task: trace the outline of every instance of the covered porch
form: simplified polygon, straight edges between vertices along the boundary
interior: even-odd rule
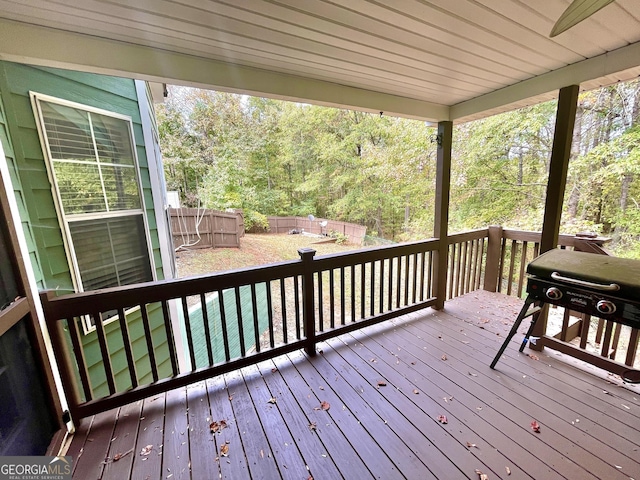
[[[517,352],[518,341],[513,341],[494,371],[488,367],[522,304],[518,299],[480,289],[447,302],[444,311],[424,310],[319,343],[319,355],[309,356],[297,351],[82,419],[66,453],[74,458],[74,478],[139,479],[264,478],[313,479],[360,478],[479,478],[479,472],[491,478],[539,478],[622,479],[636,478],[640,468],[637,452],[640,447],[640,396],[636,388],[623,385],[612,376],[594,375],[550,350],[538,354]],[[539,433],[532,430],[532,421],[539,423]]]
[[[0,60],[259,95],[437,122],[437,173],[434,239],[396,247],[313,261],[313,252],[302,252],[298,262],[181,281],[175,280],[56,297],[51,291],[39,298],[32,278],[20,215],[7,209],[11,192],[0,191],[14,254],[23,283],[11,321],[28,321],[33,334],[31,341],[47,381],[49,402],[63,430],[71,417],[78,427],[67,453],[74,456],[75,478],[201,478],[208,474],[239,478],[353,478],[358,477],[478,478],[477,470],[493,478],[638,478],[638,406],[635,392],[574,368],[549,350],[527,356],[510,347],[494,372],[487,368],[521,302],[494,292],[521,295],[525,265],[530,256],[563,245],[559,228],[578,91],[634,78],[640,73],[640,12],[634,0],[619,0],[562,37],[550,40],[547,33],[569,2],[561,0],[530,6],[518,1],[404,2],[396,8],[365,0],[349,7],[319,0],[302,7],[293,2],[194,2],[91,2],[81,5],[24,0],[0,6]],[[559,100],[542,235],[486,230],[450,235],[448,212],[454,124],[554,98]],[[206,324],[207,364],[202,368],[195,357],[177,358],[169,309],[182,310],[189,331],[189,302],[207,302],[209,294],[247,286],[255,298],[256,284],[269,284],[269,329],[266,334],[251,325],[257,351],[232,359],[227,338],[222,359],[214,357]],[[614,371],[633,364],[638,344],[637,328],[626,338],[632,355],[616,359],[618,337],[608,325],[597,363]],[[94,318],[102,361],[88,366],[79,341],[79,318]],[[129,308],[142,313],[144,344],[131,345],[126,318]],[[101,313],[117,311],[120,321],[108,325],[119,337],[117,346],[107,342]],[[137,374],[134,356],[139,349],[147,353],[151,384]],[[163,378],[153,350],[161,340],[169,376]],[[152,307],[166,319],[163,327],[152,332],[147,315]],[[235,302],[238,316],[257,316],[255,300],[246,305]],[[95,391],[90,368],[98,369],[108,395]],[[210,422],[225,420],[228,427],[213,436]],[[111,356],[117,349],[121,369],[114,369]],[[570,341],[568,317],[561,340]],[[540,425],[540,434],[531,430],[533,419]],[[280,323],[281,337],[272,331]]]

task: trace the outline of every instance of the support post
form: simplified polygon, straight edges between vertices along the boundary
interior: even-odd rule
[[[434,227],[434,237],[438,238],[438,248],[435,252],[434,261],[434,285],[436,301],[433,307],[439,310],[443,309],[446,298],[447,280],[448,240],[448,223],[450,191],[452,138],[453,126],[452,121],[443,121],[438,123],[437,144],[437,158],[436,181]]]
[[[541,253],[557,248],[564,195],[566,186],[567,174],[573,136],[579,89],[577,84],[560,89],[558,100],[554,137],[549,170],[549,178],[547,187],[543,225],[540,246]],[[548,309],[544,307],[532,333],[532,337],[542,337],[546,331]],[[540,351],[543,346],[530,343],[530,348]]]
[[[488,237],[486,260],[484,283],[484,290],[492,292],[497,292],[500,273],[500,266],[502,239],[502,234],[503,230],[501,226],[489,226]]]
[[[303,324],[305,339],[305,350],[308,355],[313,356],[316,354],[316,340],[315,342],[316,333],[314,299],[314,290],[313,271],[312,264],[316,251],[311,248],[300,248],[298,252],[303,263],[302,287],[303,309]]]

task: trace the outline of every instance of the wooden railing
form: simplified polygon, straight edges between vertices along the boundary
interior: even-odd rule
[[[621,365],[640,367],[640,360],[638,352],[640,334],[638,329],[575,312],[559,307],[552,307],[549,311],[549,318],[546,338],[540,343],[555,347],[560,347],[563,352],[587,362],[610,371],[619,372],[625,370]],[[485,289],[523,298],[526,294],[526,265],[539,255],[541,233],[503,229],[499,227],[489,227],[489,244],[485,275]],[[606,255],[602,246],[608,239],[600,237],[588,238],[577,236],[559,235],[558,247]],[[618,365],[612,364],[610,360],[617,361]]]
[[[484,280],[484,267],[487,250],[488,229],[481,229],[474,231],[451,235],[448,239],[449,247],[448,269],[447,276],[447,300],[451,299],[481,288]]]
[[[318,257],[312,249],[302,249],[300,260],[197,277],[148,283],[56,297],[52,291],[42,293],[42,303],[65,390],[69,401],[72,418],[80,418],[302,348],[314,355],[316,342],[433,305],[433,255],[439,245],[437,239],[419,242]],[[101,372],[89,371],[85,356],[80,323],[85,316],[91,317],[95,325],[102,359]],[[171,320],[171,310],[181,312],[186,332],[187,368],[179,373],[179,355]],[[127,317],[134,314],[142,317],[144,343],[132,345]],[[125,351],[124,378],[117,378],[111,356],[116,349]],[[156,351],[158,344],[166,345],[170,362],[168,375],[163,376]],[[140,365],[140,354],[150,363],[151,381],[145,383],[136,365]],[[102,397],[94,388],[95,376],[106,377],[107,395]],[[152,331],[152,315],[162,315],[164,329]],[[237,322],[238,335],[232,339],[229,334],[231,322]],[[260,306],[260,292],[264,292],[264,305]],[[260,318],[265,316],[267,325],[261,327]],[[249,292],[242,301],[242,291]],[[223,348],[214,348],[217,341]]]

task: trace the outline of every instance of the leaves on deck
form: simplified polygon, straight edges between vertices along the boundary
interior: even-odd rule
[[[469,375],[473,377],[477,377],[479,375],[475,373],[474,373],[470,371],[469,370],[468,375]]]
[[[489,480],[489,476],[483,473],[478,469],[476,469],[475,472],[479,477],[479,480]]]
[[[536,355],[531,353],[527,353],[527,354],[531,359],[535,360],[539,360],[539,357]]]
[[[315,422],[311,422],[309,425],[309,429],[312,431],[316,431],[317,429],[317,423]]]
[[[385,381],[381,380],[380,379],[377,383],[377,387],[382,387],[387,386],[387,383]]]
[[[226,457],[228,456],[229,451],[229,447],[228,443],[224,443],[220,448],[220,455]]]
[[[418,389],[414,389],[413,392],[415,394],[419,394],[419,390]]]
[[[153,448],[153,445],[147,445],[141,449],[140,455],[143,456],[148,456],[151,452]]]
[[[442,414],[437,417],[437,419],[438,421],[443,424],[447,424],[448,422],[446,415],[442,415]]]
[[[226,420],[221,420],[219,421],[215,421],[211,422],[209,426],[211,433],[217,433],[227,427],[227,423]]]
[[[505,466],[505,468],[507,475],[511,475],[511,471],[509,467],[507,466]]]
[[[446,361],[447,359],[446,353],[445,355],[444,353],[441,357],[441,360]]]
[[[276,404],[277,400],[275,397],[271,397],[268,401],[267,403]]]
[[[540,426],[536,420],[532,420],[530,424],[531,429],[536,433],[540,433]]]
[[[467,447],[470,448],[478,448],[476,444],[475,443],[467,442],[466,443]]]
[[[330,405],[329,402],[325,401],[322,401],[320,405],[320,408],[325,411],[328,411],[330,409]]]

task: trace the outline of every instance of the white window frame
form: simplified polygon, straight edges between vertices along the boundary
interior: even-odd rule
[[[114,218],[120,216],[131,216],[142,215],[143,225],[151,275],[151,280],[157,280],[153,251],[141,178],[139,162],[136,148],[132,117],[36,92],[30,91],[30,96],[35,116],[38,133],[44,156],[58,219],[63,236],[63,242],[73,284],[75,291],[80,292],[84,291],[81,278],[80,270],[74,247],[69,225],[69,216],[78,221],[105,218]],[[128,125],[131,148],[140,202],[140,209],[123,210],[111,212],[107,211],[67,215],[64,211],[62,200],[56,177],[49,141],[44,128],[44,119],[41,107],[41,101],[60,105],[125,121]],[[97,328],[86,315],[82,320],[83,330],[86,335]],[[119,319],[119,315],[114,315],[102,323],[110,323]],[[125,311],[125,316],[140,308],[136,306]],[[92,129],[92,138],[95,150],[96,147],[93,126]]]

